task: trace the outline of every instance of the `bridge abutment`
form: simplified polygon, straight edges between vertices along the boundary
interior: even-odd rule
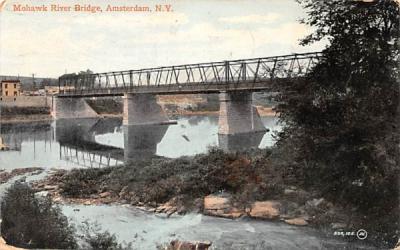
[[[152,94],[124,94],[124,95],[123,125],[155,125],[176,123],[177,122],[170,121],[168,117],[162,107],[157,102],[156,95]]]
[[[219,115],[219,127],[218,134],[223,135],[231,135],[247,133],[258,132],[266,132],[267,130],[264,126],[258,113],[257,109],[252,104],[252,92],[248,91],[244,91],[242,92],[221,92],[219,95],[220,106]]]
[[[55,97],[52,108],[52,116],[56,119],[61,119],[82,118],[94,118],[98,117],[98,115],[83,98],[63,98]]]

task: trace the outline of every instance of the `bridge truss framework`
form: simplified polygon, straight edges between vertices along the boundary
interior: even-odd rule
[[[222,91],[241,90],[250,90],[255,91],[268,89],[273,81],[286,80],[290,80],[294,78],[304,77],[322,56],[321,52],[308,53],[269,57],[216,62],[162,67],[112,72],[89,74],[70,74],[64,75],[59,78],[59,93],[58,97],[79,97],[102,96],[113,96],[122,95],[125,93],[144,93],[163,94],[186,93],[217,93]]]

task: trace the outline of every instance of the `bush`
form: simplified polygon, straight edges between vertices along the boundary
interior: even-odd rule
[[[1,229],[2,235],[6,242],[12,245],[25,248],[47,248],[70,249],[77,249],[77,244],[74,237],[75,231],[73,227],[68,222],[67,218],[61,212],[60,208],[53,205],[50,198],[35,198],[34,191],[26,184],[16,182],[8,189],[1,203],[1,210],[2,218]]]
[[[132,245],[128,244],[124,246],[118,243],[115,235],[110,233],[107,231],[102,232],[100,226],[96,223],[90,224],[86,220],[81,228],[84,234],[82,239],[87,243],[83,247],[83,249],[104,250],[125,250],[132,249]]]
[[[132,250],[133,248],[131,243],[127,244],[123,243],[124,244],[118,243],[116,236],[107,231],[101,231],[101,228],[96,224],[91,225],[86,222],[82,229],[84,230],[83,241],[78,249],[91,250]]]
[[[125,247],[118,243],[115,235],[111,234],[107,231],[102,232],[96,223],[91,225],[86,221],[81,229],[83,230],[82,245],[78,245],[76,238],[76,229],[71,225],[69,225],[67,217],[62,214],[60,208],[52,204],[51,199],[47,197],[35,197],[34,191],[26,184],[15,182],[7,191],[4,198],[1,203],[1,212],[2,216],[1,231],[2,235],[6,242],[12,245],[25,248],[78,249],[109,250],[124,250],[132,249],[131,244],[129,244]]]
[[[191,157],[181,157],[177,159],[155,159],[136,162],[126,166],[122,166],[106,169],[78,169],[67,173],[63,180],[64,194],[75,197],[79,196],[83,193],[89,194],[100,191],[108,191],[134,204],[138,202],[151,203],[164,203],[175,197],[180,197],[181,201],[189,204],[194,200],[203,196],[221,191],[226,191],[239,196],[243,199],[251,197],[251,199],[264,199],[271,198],[282,192],[283,179],[281,175],[282,170],[273,168],[268,158],[270,150],[256,150],[238,153],[228,153],[216,148],[210,148],[207,154],[201,154]]]
[[[103,168],[97,169],[89,168],[87,169],[73,169],[70,174],[65,175],[63,182],[62,189],[64,194],[68,196],[80,197],[84,197],[97,193],[100,189],[100,185],[101,181],[105,176],[111,172],[111,168]]]

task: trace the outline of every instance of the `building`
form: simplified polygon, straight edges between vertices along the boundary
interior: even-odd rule
[[[74,90],[76,88],[73,86],[45,86],[44,88],[46,96],[47,95],[54,95],[59,94],[60,90],[61,92]]]
[[[48,95],[54,95],[59,93],[59,87],[57,86],[45,86],[44,89],[45,89],[45,93]]]
[[[3,80],[19,80],[21,84],[21,94],[28,92],[27,96],[28,94],[29,96],[29,92],[33,92],[41,88],[44,88],[44,86],[58,86],[58,77],[57,79],[53,78],[49,78],[37,77],[33,78],[32,76],[28,77],[26,76],[0,75],[0,82]],[[0,94],[1,96],[1,91]]]
[[[1,96],[9,97],[12,96],[20,96],[21,94],[21,84],[19,80],[2,80],[1,83],[0,88]]]

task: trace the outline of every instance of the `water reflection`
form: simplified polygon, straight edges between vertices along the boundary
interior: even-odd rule
[[[246,133],[234,135],[225,135],[219,134],[218,137],[218,146],[225,151],[230,152],[240,151],[244,149],[257,148],[259,147],[261,141],[266,133],[267,132],[258,132],[254,133]]]
[[[21,151],[21,146],[24,141],[31,141],[35,144],[36,141],[49,141],[53,134],[49,123],[37,123],[33,124],[25,123],[19,124],[1,124],[1,131],[0,136],[4,144],[8,146],[9,150],[17,151]]]
[[[84,167],[99,167],[120,165],[124,163],[124,154],[123,149],[98,143],[95,139],[96,135],[108,133],[114,131],[116,127],[120,127],[122,123],[120,119],[91,119],[60,119],[55,122],[56,139],[60,146],[60,159],[72,162],[76,165]]]
[[[125,125],[124,128],[124,153],[125,165],[139,160],[149,159],[157,155],[157,146],[162,140],[167,131],[169,125]]]
[[[122,126],[122,119],[117,118],[107,119],[79,119],[59,120],[52,122],[17,124],[3,124],[0,128],[0,135],[12,151],[0,152],[0,168],[11,169],[25,167],[42,167],[46,168],[57,167],[65,168],[80,167],[96,167],[111,166],[125,162],[129,163],[136,160],[158,156],[173,158],[185,155],[193,155],[206,152],[209,146],[219,146],[225,150],[240,150],[244,148],[255,147],[263,148],[274,143],[270,132],[263,134],[251,134],[232,136],[218,136],[218,116],[191,116],[189,117],[179,117],[176,125],[140,126]],[[279,128],[276,124],[276,119],[271,117],[263,117],[264,126],[273,130]]]

